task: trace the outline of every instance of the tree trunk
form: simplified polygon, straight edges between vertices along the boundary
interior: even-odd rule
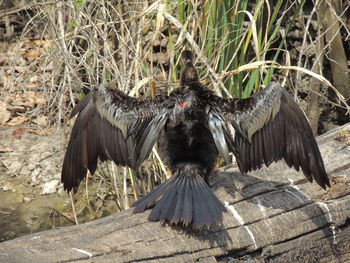
[[[322,19],[323,24],[325,28],[325,36],[327,44],[327,48],[328,52],[327,56],[330,62],[331,66],[332,77],[334,85],[338,90],[342,94],[346,100],[350,99],[350,88],[349,90],[350,82],[348,65],[348,61],[345,52],[340,31],[340,27],[341,29],[339,18],[338,16],[342,10],[341,5],[342,7],[341,1],[337,0],[333,0],[325,3],[325,13]]]
[[[236,168],[225,167],[212,176],[216,181],[213,188],[218,197],[226,204],[228,212],[224,214],[223,226],[209,231],[197,231],[185,230],[179,227],[161,226],[159,222],[147,222],[149,211],[139,214],[134,214],[129,210],[88,223],[34,234],[9,241],[0,243],[0,262],[104,262],[137,262],[141,261],[158,262],[225,262],[239,258],[241,262],[342,262],[350,260],[350,179],[350,123],[321,136],[318,141],[327,171],[330,175],[332,187],[326,192],[317,185],[306,182],[302,174],[288,168],[281,162],[247,175],[240,174]]]
[[[324,0],[320,0],[318,5],[317,14],[317,38],[315,41],[315,64],[312,69],[313,72],[323,75],[323,67],[324,57],[330,61],[333,84],[346,100],[350,99],[350,81],[348,65],[348,61],[345,52],[340,32],[341,26],[338,15],[340,15],[342,10],[341,6],[344,5],[338,0],[334,0],[328,1]],[[310,85],[309,101],[307,109],[307,115],[314,134],[317,134],[319,118],[321,113],[320,108],[319,97],[321,93],[321,82],[312,77]]]
[[[314,43],[314,51],[316,56],[314,60],[314,64],[312,68],[312,71],[318,74],[323,75],[323,71],[324,51],[325,48],[324,43],[324,33],[325,29],[322,22],[324,17],[326,8],[325,5],[325,1],[321,1],[318,7],[317,12],[317,38]],[[311,78],[310,85],[309,99],[307,107],[307,115],[314,135],[316,135],[318,130],[318,126],[320,115],[320,106],[319,99],[321,87],[321,82],[314,78]]]

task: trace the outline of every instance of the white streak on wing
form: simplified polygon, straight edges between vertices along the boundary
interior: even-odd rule
[[[226,124],[227,130],[232,140],[233,141],[235,137],[235,130],[232,125],[233,124],[231,124],[228,122],[226,122]]]
[[[136,119],[134,115],[135,114],[123,112],[123,110],[116,106],[112,102],[110,93],[103,90],[100,90],[97,98],[97,102],[95,105],[97,110],[101,117],[107,120],[111,124],[119,129],[122,133],[125,140],[127,137],[129,129],[134,126],[136,122]],[[105,98],[103,100],[101,96]]]
[[[206,110],[208,113],[208,121],[209,129],[213,137],[216,147],[218,150],[220,154],[225,159],[226,163],[230,163],[228,147],[226,143],[225,135],[224,134],[224,130],[226,129],[226,125],[224,119],[218,114],[213,111],[212,112],[208,106]]]
[[[91,258],[93,256],[92,253],[89,252],[85,250],[76,248],[72,248],[73,250],[77,250],[76,251],[89,256]]]
[[[231,124],[232,123],[226,122],[226,125],[227,131],[232,141],[236,140],[235,139],[235,130]],[[231,153],[230,155],[231,157],[231,161],[232,163],[236,163],[237,162],[236,159],[235,155]]]
[[[329,223],[333,224],[334,223],[333,220],[332,215],[328,206],[326,203],[319,201],[321,202],[316,202],[316,203],[323,211],[322,207],[324,207],[326,212],[327,212],[329,221]],[[337,244],[336,237],[336,235],[337,233],[334,225],[331,225],[330,227],[332,232],[333,238],[333,244]]]
[[[241,129],[246,131],[249,142],[251,142],[252,137],[255,132],[263,127],[269,120],[274,118],[280,109],[281,97],[281,88],[278,86],[269,84],[271,85],[260,92],[264,92],[258,97],[256,97],[254,101],[255,103],[254,107],[250,110],[246,111],[245,113],[241,114],[241,117],[237,123],[241,126]]]
[[[256,242],[255,238],[252,232],[249,228],[248,226],[244,226],[244,222],[243,218],[242,218],[234,207],[235,206],[231,205],[226,201],[224,201],[225,206],[232,214],[240,224],[241,225],[245,228],[248,234],[251,238],[253,242],[256,249],[258,248]]]

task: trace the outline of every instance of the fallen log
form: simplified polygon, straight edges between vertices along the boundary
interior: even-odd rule
[[[331,182],[332,187],[326,192],[317,185],[310,183],[299,173],[280,162],[247,175],[240,174],[237,168],[226,167],[216,172],[212,179],[215,180],[213,188],[216,194],[226,205],[228,212],[224,214],[223,226],[204,231],[185,230],[179,227],[162,226],[159,222],[147,222],[148,211],[141,214],[134,214],[129,210],[91,222],[80,225],[47,231],[0,243],[0,262],[139,262],[143,261],[156,262],[227,262],[231,260],[259,262],[343,262],[350,259],[350,123],[319,137],[318,141]]]

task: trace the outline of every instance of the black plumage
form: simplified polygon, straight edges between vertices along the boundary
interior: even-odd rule
[[[191,51],[184,51],[182,56],[185,66],[181,79],[181,87],[175,90],[168,96],[160,96],[153,98],[133,98],[104,84],[94,89],[74,108],[71,116],[78,115],[70,137],[62,169],[62,181],[67,191],[77,188],[86,175],[87,169],[93,174],[96,169],[98,157],[101,161],[112,160],[117,164],[137,169],[148,156],[155,143],[159,141],[159,150],[163,159],[174,174],[170,179],[134,203],[134,212],[142,212],[148,208],[153,207],[148,220],[180,224],[196,228],[222,223],[222,212],[227,211],[208,186],[208,175],[213,169],[219,154],[229,163],[229,153],[233,152],[236,157],[240,171],[247,172],[260,168],[263,164],[268,165],[283,158],[289,166],[302,171],[309,181],[315,180],[324,189],[330,185],[318,147],[306,117],[292,97],[279,84],[274,83],[247,99],[225,99],[214,95],[212,91],[201,85],[194,64]]]

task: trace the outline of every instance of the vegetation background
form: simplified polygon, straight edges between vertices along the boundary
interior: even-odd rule
[[[24,127],[40,137],[64,130],[66,140],[70,129],[64,129],[72,108],[92,87],[100,83],[107,82],[131,96],[151,96],[168,93],[179,86],[180,52],[185,49],[192,49],[197,57],[196,64],[200,72],[201,82],[221,96],[228,97],[247,97],[267,85],[272,80],[279,81],[290,91],[303,107],[315,134],[319,134],[349,121],[350,82],[349,75],[350,45],[350,0],[257,0],[253,1],[243,0],[159,0],[155,1],[87,0],[47,1],[10,0],[1,2],[0,19],[0,66],[0,123],[2,129],[11,128],[12,136],[21,138]],[[74,208],[58,205],[54,206],[41,229],[98,218],[128,208],[139,195],[147,192],[164,180],[168,173],[154,148],[152,156],[136,173],[130,169],[116,166],[111,163],[101,165],[93,178],[89,176],[77,195],[71,199]],[[1,153],[12,153],[11,149],[1,142]],[[8,155],[1,156],[4,171],[10,169],[5,161]],[[59,167],[64,152],[63,148],[59,153]],[[55,191],[61,188],[58,181],[55,186]],[[53,176],[57,180],[59,170]]]

